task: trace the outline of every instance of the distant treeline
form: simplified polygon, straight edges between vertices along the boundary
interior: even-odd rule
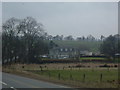
[[[100,47],[100,52],[107,56],[107,57],[111,59],[115,59],[116,57],[119,58],[120,56],[120,34],[115,34],[117,35],[111,35],[104,40]]]
[[[98,38],[96,38],[90,34],[91,35],[85,36],[80,36],[76,38],[75,38],[71,35],[66,36],[62,35],[55,35],[57,36],[48,35],[46,32],[46,37],[43,39],[48,40],[58,40],[59,41],[63,40],[67,41],[65,40],[72,41],[103,41],[106,37],[102,35]]]
[[[3,65],[7,63],[7,64],[14,63],[41,63],[41,55],[49,54],[49,50],[53,48],[54,47],[59,47],[58,43],[61,43],[56,41],[64,40],[68,43],[72,43],[67,41],[75,41],[75,40],[71,35],[70,35],[66,37],[57,35],[53,37],[52,35],[49,35],[45,32],[42,24],[37,22],[34,18],[30,17],[26,17],[25,19],[20,19],[12,18],[8,20],[4,23],[3,22],[2,29],[2,61]],[[119,55],[120,51],[120,36],[119,34],[112,36],[111,34],[110,36],[105,38],[102,34],[101,37],[102,44],[101,42],[101,47],[100,48],[100,43],[93,45],[98,47],[96,48],[99,49],[101,52],[102,53],[108,57],[113,58],[115,58],[115,55]],[[85,38],[84,36],[82,37],[78,37],[76,40],[80,41],[96,41],[96,39],[91,35],[89,35],[89,36]],[[79,42],[78,45],[79,46],[86,48],[90,48],[84,44],[79,45]],[[61,45],[64,44],[63,41]],[[74,42],[72,42],[73,43],[74,46]],[[88,44],[89,46],[91,45],[89,44]],[[94,51],[96,49],[95,47]]]

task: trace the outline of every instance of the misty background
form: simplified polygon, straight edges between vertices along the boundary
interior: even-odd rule
[[[20,19],[22,19],[28,16],[30,16],[36,19],[36,20],[44,25],[44,28],[47,33],[54,36],[55,35],[62,35],[66,36],[71,35],[74,37],[83,36],[87,36],[91,34],[92,35],[96,38],[100,38],[101,35],[108,36],[112,34],[113,35],[118,33],[118,3],[116,2],[75,2],[3,2],[2,5],[2,19],[3,23],[10,18],[13,17]]]

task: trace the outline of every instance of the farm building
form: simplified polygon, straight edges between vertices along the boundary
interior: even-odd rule
[[[95,42],[81,41],[76,41],[62,40],[63,41],[57,40],[53,40],[53,41],[57,46],[56,48],[56,46],[49,50],[49,55],[47,56],[53,59],[57,58],[60,59],[70,58],[74,58],[79,55],[79,56],[82,55],[90,56],[93,55],[99,55],[100,54],[98,49],[100,44],[102,43],[100,42]]]
[[[53,59],[53,58],[56,59],[61,59],[74,58],[78,55],[92,55],[92,52],[90,52],[86,50],[82,50],[82,51],[76,48],[70,47],[55,47],[49,51],[49,57]]]
[[[55,47],[49,51],[49,56],[50,58],[63,59],[70,58],[76,55],[76,53],[77,53],[75,48],[65,47]]]

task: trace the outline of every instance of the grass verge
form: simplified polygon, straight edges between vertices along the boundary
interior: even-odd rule
[[[26,70],[22,69],[17,69],[10,67],[12,68],[3,68],[3,72],[11,73],[14,74],[26,77],[33,78],[39,80],[48,81],[46,82],[51,82],[59,84],[66,85],[71,87],[78,88],[78,87],[81,88],[117,88],[118,86],[118,70],[116,69],[109,69],[111,70],[105,69],[88,69],[84,68],[79,70],[80,69],[76,70],[77,69],[73,70],[68,69],[66,70],[52,70],[48,69],[50,70],[43,69],[43,71],[42,71],[39,69],[35,70],[37,69],[29,69],[31,70],[24,69]],[[102,74],[102,80],[101,77],[101,72]],[[84,76],[85,73],[85,78]]]

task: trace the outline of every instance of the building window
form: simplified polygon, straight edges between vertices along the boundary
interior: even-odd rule
[[[68,51],[67,47],[66,49],[65,47],[65,51]]]
[[[72,51],[72,48],[70,48],[70,51]]]
[[[60,50],[61,51],[63,51],[62,47]]]

